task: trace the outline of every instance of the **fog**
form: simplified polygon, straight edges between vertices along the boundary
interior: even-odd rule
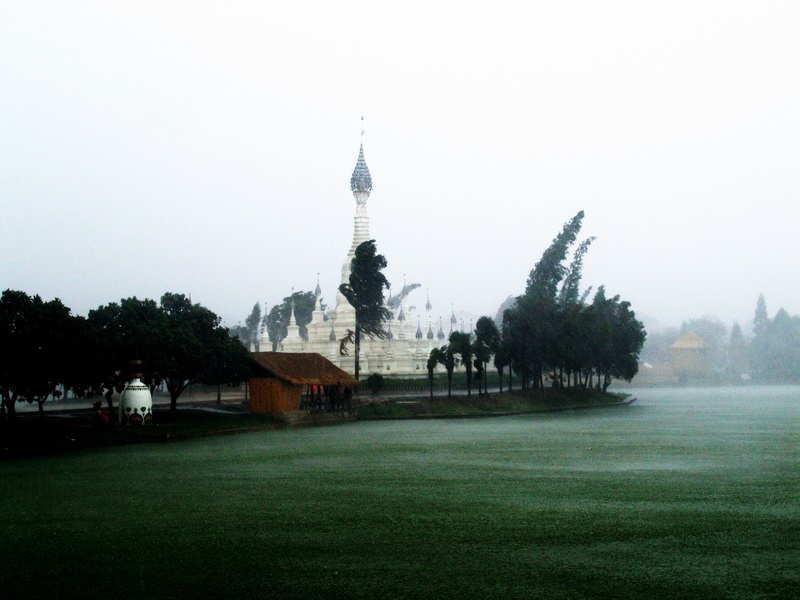
[[[158,298],[166,291],[184,293],[221,315],[230,326],[244,320],[257,300],[273,305],[294,290],[312,290],[318,281],[330,306],[351,239],[355,206],[348,184],[362,142],[375,187],[368,205],[372,235],[388,261],[387,275],[398,290],[404,278],[423,285],[411,302],[423,306],[428,288],[435,318],[455,311],[493,315],[506,296],[522,293],[528,273],[565,221],[585,209],[582,237],[597,236],[585,262],[583,282],[623,296],[649,324],[678,325],[685,319],[711,314],[726,322],[751,320],[758,295],[763,291],[772,315],[779,307],[800,314],[800,284],[796,275],[800,142],[800,5],[792,2],[620,3],[494,3],[476,8],[433,2],[381,6],[375,3],[139,2],[5,2],[0,9],[0,286],[61,299],[77,313],[129,296]]]

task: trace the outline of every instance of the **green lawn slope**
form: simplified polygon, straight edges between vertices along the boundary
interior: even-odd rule
[[[0,587],[7,598],[792,598],[800,587],[800,507],[800,447],[797,435],[798,400],[796,392],[752,398],[737,390],[724,399],[707,390],[663,394],[648,390],[633,405],[486,419],[443,419],[354,422],[338,426],[283,429],[156,444],[132,445],[0,462]]]

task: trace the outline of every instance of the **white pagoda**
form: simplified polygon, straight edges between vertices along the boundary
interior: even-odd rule
[[[360,365],[362,374],[380,373],[386,376],[425,375],[427,359],[432,349],[446,343],[446,336],[439,319],[438,330],[434,332],[429,297],[426,303],[426,318],[424,326],[419,315],[410,316],[407,295],[402,293],[399,307],[391,308],[393,317],[386,323],[387,337],[383,339],[364,337],[361,342]],[[348,346],[351,355],[340,356],[340,340],[350,331],[355,331],[355,313],[353,308],[337,288],[335,308],[326,312],[322,310],[320,286],[318,282],[315,292],[316,302],[311,321],[307,326],[308,340],[303,339],[292,308],[287,335],[278,345],[278,350],[285,352],[316,352],[326,357],[339,367],[350,373],[354,372],[353,345]],[[350,267],[357,246],[370,239],[367,203],[373,188],[370,173],[365,160],[362,142],[350,185],[356,204],[353,240],[341,269],[341,283],[349,283]],[[260,342],[260,348],[272,348],[266,329]],[[455,326],[456,318],[451,316],[451,332]]]

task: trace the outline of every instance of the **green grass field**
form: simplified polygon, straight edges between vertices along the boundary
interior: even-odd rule
[[[639,390],[633,406],[491,419],[367,422],[92,450],[51,457],[6,461],[0,465],[0,592],[6,598],[218,598],[350,597],[355,598],[756,598],[793,598],[800,588],[800,387],[712,390]]]

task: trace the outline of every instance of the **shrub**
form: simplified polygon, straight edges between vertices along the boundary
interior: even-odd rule
[[[377,393],[381,391],[384,387],[384,383],[383,376],[378,373],[372,373],[368,378],[366,383],[369,390],[373,393]]]

